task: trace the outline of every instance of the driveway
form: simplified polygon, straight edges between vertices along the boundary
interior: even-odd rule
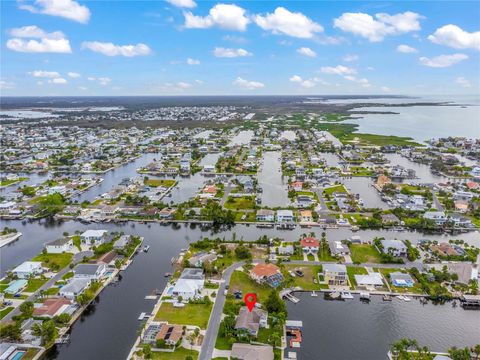
[[[23,301],[34,301],[40,292],[48,289],[54,285],[57,281],[61,280],[64,275],[70,271],[70,266],[66,266],[66,267],[59,271],[56,275],[51,278],[46,282],[26,299]],[[84,256],[92,256],[93,252],[91,251],[84,251],[78,253],[74,255],[72,262],[74,265],[81,261]],[[2,323],[10,321],[14,316],[20,314],[19,306],[18,306],[4,317],[1,321]]]

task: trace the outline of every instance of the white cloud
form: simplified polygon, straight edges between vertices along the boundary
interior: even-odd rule
[[[97,79],[100,85],[108,85],[111,81],[111,79],[107,77],[100,77]]]
[[[320,33],[324,31],[323,27],[319,24],[313,21],[300,12],[291,12],[283,7],[277,7],[273,13],[267,13],[265,16],[257,15],[254,18],[255,23],[264,30],[270,31],[274,34],[281,34],[299,38],[310,38],[314,37],[315,33]]]
[[[355,54],[349,54],[345,55],[342,59],[343,61],[348,62],[353,62],[358,60],[359,58],[359,56]]]
[[[196,28],[203,29],[216,26],[223,29],[241,31],[245,31],[250,21],[245,14],[245,9],[233,4],[218,4],[211,8],[208,15],[204,17],[194,15],[190,12],[184,12],[185,22],[184,26],[187,28]]]
[[[312,58],[316,57],[316,52],[311,49],[307,47],[302,47],[298,49],[297,48],[297,52],[302,55],[309,57],[313,57]]]
[[[74,72],[68,72],[67,75],[72,78],[80,78],[81,76],[81,74]]]
[[[473,49],[480,50],[480,31],[470,33],[453,24],[449,24],[437,29],[434,34],[428,36],[428,39],[434,43],[447,46],[458,49],[465,49],[469,48]]]
[[[252,53],[251,53],[244,49],[240,48],[236,49],[230,48],[216,47],[213,52],[216,57],[232,58],[237,57],[241,57],[252,56]]]
[[[302,87],[306,88],[310,88],[315,87],[317,83],[320,83],[324,85],[328,85],[328,83],[319,78],[315,77],[310,79],[303,79],[298,75],[294,75],[288,79],[291,82],[299,83]]]
[[[247,43],[248,41],[247,39],[241,36],[229,35],[224,35],[222,38],[222,40],[232,42],[232,43],[243,44]]]
[[[458,84],[465,88],[470,88],[471,86],[471,84],[466,78],[462,77],[457,77],[455,81]]]
[[[464,60],[468,59],[468,55],[457,53],[456,54],[446,55],[441,55],[433,58],[421,57],[419,60],[421,64],[429,67],[442,68],[451,66]]]
[[[185,82],[178,82],[176,85],[177,88],[182,89],[187,89],[192,87],[193,86],[189,83]]]
[[[410,46],[403,44],[397,46],[396,51],[402,53],[414,53],[418,52],[417,49],[414,48]]]
[[[255,81],[249,81],[242,78],[241,77],[237,77],[233,84],[242,88],[250,90],[254,90],[256,89],[263,88],[265,85],[263,83]]]
[[[60,78],[56,78],[49,80],[48,79],[48,83],[55,84],[67,84],[67,80],[63,78],[59,77]]]
[[[200,63],[200,61],[196,59],[188,58],[187,57],[186,63],[189,65],[199,65]]]
[[[419,21],[423,16],[413,12],[407,12],[391,15],[384,13],[379,13],[375,15],[375,18],[368,14],[364,13],[344,13],[338,18],[334,19],[334,27],[341,29],[345,32],[349,32],[362,37],[366,38],[371,42],[378,42],[383,40],[386,35],[397,35],[413,31],[417,31],[421,29]]]
[[[184,8],[194,8],[198,5],[192,0],[165,0],[169,3],[174,6]]]
[[[145,56],[151,54],[151,50],[146,44],[140,43],[133,45],[116,45],[110,42],[102,42],[94,41],[90,42],[86,41],[82,43],[82,49],[88,49],[94,52],[97,52],[107,56],[123,56],[128,57],[141,56]]]
[[[20,0],[19,8],[30,12],[62,17],[65,18],[82,23],[88,23],[90,16],[90,10],[86,6],[82,5],[75,1],[71,0],[36,0],[34,5],[24,4],[22,0]]]
[[[345,78],[345,79],[350,81],[355,82],[359,84],[363,87],[367,88],[371,86],[371,85],[368,80],[369,79],[364,78],[360,78],[360,79],[354,76],[350,75],[347,75],[343,77]]]
[[[87,77],[87,80],[91,81],[95,81],[97,79],[94,77]]]
[[[80,90],[84,91],[88,90],[88,88],[83,86],[78,86],[77,88]]]
[[[15,84],[13,82],[3,81],[5,80],[0,80],[0,89],[11,89],[15,87]]]
[[[29,73],[31,75],[34,77],[39,78],[60,78],[60,74],[58,72],[54,71],[48,71],[36,70]]]
[[[342,76],[356,74],[356,70],[342,65],[338,65],[335,67],[322,67],[320,71],[323,73],[327,74],[342,75]]]
[[[62,32],[58,31],[50,33],[45,32],[44,30],[34,25],[30,26],[26,26],[19,28],[14,28],[10,30],[10,34],[14,37],[8,40],[7,41],[6,46],[11,50],[19,52],[32,53],[72,53],[69,41]]]
[[[380,89],[385,92],[391,92],[391,89],[388,87],[384,86],[383,85]]]

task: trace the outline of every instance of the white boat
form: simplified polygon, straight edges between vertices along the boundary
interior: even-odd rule
[[[411,298],[407,296],[403,296],[403,300],[406,302],[410,302],[411,300]]]
[[[404,296],[402,295],[401,295],[397,297],[399,300],[404,300]]]
[[[345,291],[340,293],[341,298],[345,300],[348,299],[354,299],[354,296],[349,292]]]
[[[147,244],[143,249],[144,252],[148,252],[150,248],[149,244],[148,246]]]
[[[147,314],[144,312],[143,312],[139,315],[138,320],[141,321],[145,318]]]
[[[314,297],[318,297],[318,294],[314,291],[312,291],[311,296]]]
[[[360,299],[365,300],[370,300],[370,293],[366,292],[360,292]]]

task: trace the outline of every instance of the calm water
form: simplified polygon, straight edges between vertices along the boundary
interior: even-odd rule
[[[258,176],[258,184],[263,189],[263,193],[261,195],[262,205],[270,207],[275,207],[284,206],[291,203],[288,197],[287,182],[287,178],[282,177],[281,166],[281,152],[277,151],[272,152],[266,150],[263,154],[263,163]]]
[[[465,311],[458,305],[455,309],[449,304],[444,305],[422,304],[418,301],[414,300],[408,303],[395,299],[391,302],[383,302],[379,296],[374,296],[369,304],[365,304],[356,299],[348,301],[328,301],[323,299],[321,294],[318,298],[311,297],[309,293],[297,294],[300,299],[298,304],[288,303],[289,320],[303,320],[302,338],[303,342],[298,352],[299,359],[306,360],[318,360],[322,359],[335,360],[353,359],[360,360],[385,360],[390,344],[402,338],[407,337],[417,339],[420,345],[426,345],[433,351],[445,351],[450,347],[455,346],[466,347],[480,343],[480,311]]]
[[[373,107],[354,109],[364,111],[392,111],[400,114],[372,114],[358,115],[362,118],[355,120],[349,120],[348,122],[359,124],[358,132],[411,137],[420,142],[433,138],[453,136],[464,136],[470,138],[480,138],[480,106],[469,106],[465,107],[455,106],[429,106],[397,107],[394,106],[390,107]]]
[[[116,286],[110,286],[101,293],[98,303],[92,306],[91,311],[83,316],[72,328],[72,340],[69,345],[60,347],[50,358],[55,359],[125,359],[136,338],[139,325],[137,318],[141,312],[150,312],[154,306],[153,301],[143,299],[156,288],[161,289],[167,284],[163,274],[171,271],[170,259],[189,244],[206,236],[231,239],[234,232],[237,239],[252,240],[264,235],[292,240],[298,239],[302,233],[314,231],[319,237],[323,229],[296,229],[292,231],[282,231],[274,229],[259,229],[253,226],[237,226],[228,231],[215,234],[185,224],[179,227],[128,223],[122,224],[92,224],[86,225],[73,221],[50,223],[44,220],[30,223],[18,221],[1,221],[0,226],[14,227],[23,233],[22,239],[2,248],[0,254],[1,274],[42,251],[44,243],[60,237],[66,231],[72,234],[76,230],[83,231],[87,229],[106,229],[110,231],[122,231],[128,234],[139,234],[145,238],[145,243],[151,246],[149,253],[140,253],[124,273],[122,281]],[[354,233],[364,239],[371,239],[375,236],[384,236],[388,238],[410,239],[414,244],[418,239],[425,238],[423,234],[413,232],[362,231]],[[327,230],[327,238],[345,239],[354,234],[347,229]],[[470,233],[457,236],[480,247],[480,237],[478,233]],[[445,242],[448,237],[438,236],[427,236]],[[439,336],[438,327],[433,327],[429,331]],[[348,320],[339,313],[339,322]],[[303,300],[299,307],[305,306]],[[292,319],[300,316],[296,315]]]

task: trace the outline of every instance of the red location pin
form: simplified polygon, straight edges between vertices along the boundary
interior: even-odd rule
[[[257,300],[256,295],[253,293],[249,293],[245,295],[244,300],[249,312],[251,312],[254,307]]]

